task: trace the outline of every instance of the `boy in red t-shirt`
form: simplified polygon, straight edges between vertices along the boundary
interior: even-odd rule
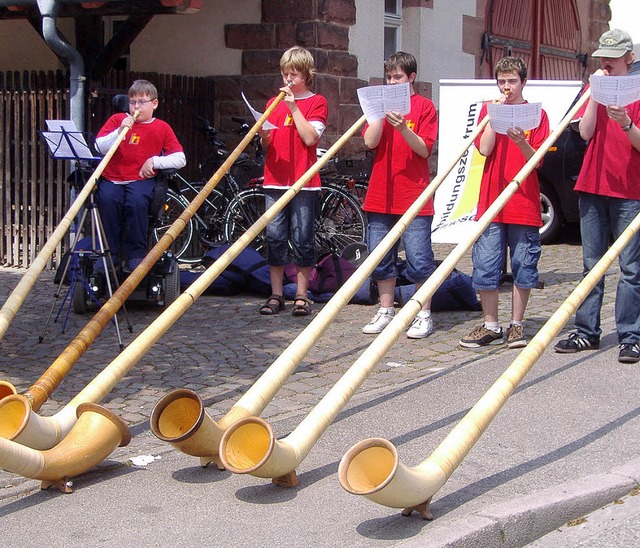
[[[537,266],[541,251],[539,228],[542,224],[540,205],[540,196],[537,173],[533,170],[519,188],[475,243],[472,252],[473,269],[472,284],[479,293],[482,306],[484,323],[458,342],[463,347],[471,348],[504,343],[504,338],[498,317],[498,290],[508,247],[511,259],[511,270],[514,278],[512,295],[511,322],[506,331],[506,337],[509,348],[519,348],[527,345],[523,325],[523,319],[531,289],[536,287],[538,280]],[[549,120],[543,109],[539,126],[529,131],[516,127],[508,130],[506,134],[498,134],[489,124],[474,142],[477,150],[486,157],[480,189],[476,220],[480,217],[513,179],[549,135]],[[507,104],[521,104],[526,102],[522,95],[527,77],[527,69],[523,60],[513,57],[504,57],[496,64],[495,75],[501,94],[496,102]],[[480,111],[479,122],[487,115],[487,104]]]
[[[314,72],[314,61],[310,51],[300,47],[293,47],[285,52],[280,61],[280,65],[284,86],[279,90],[285,93],[283,101],[278,104],[268,120],[276,129],[259,130],[263,145],[267,150],[264,174],[265,204],[268,209],[317,161],[316,144],[325,130],[328,110],[326,98],[309,91]],[[272,294],[260,308],[260,315],[274,315],[284,310],[283,283],[285,265],[289,263],[289,239],[291,243],[292,257],[297,269],[297,288],[292,315],[305,316],[311,313],[311,302],[307,297],[309,276],[312,268],[316,264],[314,222],[316,201],[321,184],[317,173],[273,219],[266,228],[267,248]]]
[[[435,106],[430,100],[417,94],[413,86],[417,73],[417,61],[413,55],[403,52],[395,52],[385,63],[386,80],[388,85],[410,83],[410,112],[404,116],[397,112],[388,112],[383,119],[378,120],[365,127],[363,134],[366,147],[376,150],[371,175],[363,209],[367,212],[368,228],[367,234],[369,251],[375,248],[429,184],[429,167],[428,160],[437,136],[438,121]],[[436,269],[431,243],[431,225],[433,217],[433,200],[429,201],[408,226],[402,236],[407,260],[407,276],[419,288]],[[397,274],[396,264],[399,242],[395,243],[373,272],[371,277],[376,281],[380,297],[380,307],[372,319],[363,329],[364,334],[376,334],[382,331],[394,316],[394,293]],[[431,300],[427,300],[407,332],[409,338],[423,339],[433,332],[433,322],[430,311]]]
[[[579,124],[580,136],[589,142],[575,189],[578,193],[583,256],[583,276],[587,275],[606,252],[612,238],[616,240],[640,212],[640,100],[627,105],[603,105],[590,98],[583,110]],[[640,361],[640,240],[636,234],[619,255],[620,275],[616,292],[615,317],[619,348],[618,361],[622,363],[636,363]],[[554,350],[561,353],[572,353],[599,348],[601,333],[601,311],[605,281],[603,276],[577,310],[575,318],[576,331],[555,345]],[[632,38],[625,31],[613,29],[604,33],[599,40],[599,47],[591,57],[600,60],[600,66],[595,75],[610,77],[626,77],[635,58]]]
[[[129,133],[120,144],[104,170],[97,191],[96,200],[106,236],[115,265],[119,264],[120,247],[122,243],[130,270],[136,268],[147,253],[149,210],[155,186],[157,170],[168,169],[180,169],[186,165],[186,159],[182,148],[170,126],[165,122],[154,117],[154,112],[158,105],[158,92],[153,84],[145,80],[135,80],[128,92],[130,114],[118,113],[111,116],[98,133],[96,143],[99,150],[105,154],[116,141],[122,128],[129,128]],[[134,123],[132,115],[137,109],[139,113]]]

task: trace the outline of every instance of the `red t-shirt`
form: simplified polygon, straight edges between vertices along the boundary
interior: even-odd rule
[[[363,209],[371,212],[403,215],[429,184],[430,179],[428,158],[424,158],[413,152],[399,132],[385,120],[383,124],[382,136],[374,157],[373,166]],[[405,116],[409,128],[423,139],[430,153],[437,137],[438,122],[436,109],[432,101],[415,93],[411,98],[411,109],[409,114]],[[434,215],[433,200],[431,198],[420,212],[420,216]]]
[[[499,195],[515,177],[527,162],[526,158],[518,147],[506,134],[496,134],[495,145],[492,152],[487,156],[484,166],[479,195],[476,218],[477,221]],[[540,201],[540,194],[537,173],[534,169],[494,219],[494,222],[542,227]],[[542,110],[540,123],[538,127],[526,132],[526,139],[534,150],[538,150],[549,134],[549,121],[546,112]],[[479,122],[487,115],[487,106],[485,103],[480,111]],[[479,148],[481,133],[474,142],[475,146]]]
[[[291,188],[317,160],[316,146],[307,146],[302,142],[288,107],[282,100],[275,108],[268,120],[278,128],[271,131],[271,141],[267,153],[264,172],[264,188]],[[327,102],[324,97],[314,94],[309,97],[296,100],[296,105],[308,122],[318,121],[326,125],[328,110]],[[321,187],[320,177],[316,173],[304,187],[308,188]],[[267,106],[271,104],[274,99],[270,99]]]
[[[618,198],[640,200],[640,153],[632,147],[627,134],[621,129],[620,124],[608,118],[605,105],[597,104],[596,127],[593,137],[589,141],[575,189],[577,191]],[[624,107],[635,126],[640,126],[640,100]],[[582,115],[586,107],[586,103],[581,112],[578,116]]]
[[[165,155],[184,151],[170,126],[164,121],[154,118],[148,123],[134,123],[133,127],[127,134],[123,142],[119,145],[110,161],[104,170],[103,177],[108,180],[118,182],[140,180],[139,171],[146,160],[154,156]],[[126,114],[118,113],[111,116],[100,130],[97,137],[101,137],[119,129]]]

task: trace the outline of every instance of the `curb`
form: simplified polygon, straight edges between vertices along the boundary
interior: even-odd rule
[[[640,458],[636,458],[623,465],[615,467],[605,474],[596,474],[588,476],[509,501],[492,505],[483,510],[444,526],[432,528],[415,538],[397,545],[406,548],[417,548],[427,545],[434,548],[439,547],[461,548],[471,546],[491,546],[520,547],[536,540],[570,521],[590,513],[626,495],[634,488],[640,485]]]

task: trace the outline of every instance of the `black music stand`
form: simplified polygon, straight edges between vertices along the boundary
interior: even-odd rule
[[[101,306],[97,294],[98,289],[95,278],[89,275],[92,268],[84,268],[81,262],[90,261],[92,265],[101,264],[109,297],[113,294],[113,284],[117,289],[119,285],[115,267],[94,196],[93,190],[89,197],[89,203],[83,208],[80,221],[76,225],[76,232],[55,294],[55,299],[42,335],[38,338],[42,341],[63,286],[67,280],[69,285],[54,321],[57,322],[67,301],[68,303],[62,332],[65,332],[68,317],[72,304],[80,302],[84,308],[85,292],[97,306]],[[78,131],[72,120],[47,120],[48,130],[39,132],[47,144],[50,156],[58,160],[73,160],[76,164],[74,183],[76,190],[85,184],[84,175],[89,163],[101,160],[101,156],[95,153],[87,142],[94,142],[90,133]],[[90,250],[77,250],[78,244],[88,216],[91,220],[90,227],[91,241]],[[115,326],[120,350],[124,348],[121,337],[117,315],[114,315],[112,320]],[[123,305],[129,331],[133,332],[126,310]],[[81,301],[75,293],[77,289],[82,290]],[[63,266],[60,260],[59,268]]]

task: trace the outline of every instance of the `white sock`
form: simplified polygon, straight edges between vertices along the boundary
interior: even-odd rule
[[[515,326],[523,326],[523,321],[519,321],[511,320],[510,325]]]
[[[501,329],[500,326],[499,322],[485,322],[484,324],[485,328],[486,328],[495,332],[495,333],[499,333]]]
[[[423,318],[425,319],[431,316],[431,311],[429,310],[421,310],[417,315],[417,317]]]
[[[379,312],[384,312],[389,315],[394,316],[395,314],[395,308],[393,307],[386,307],[380,306]]]

